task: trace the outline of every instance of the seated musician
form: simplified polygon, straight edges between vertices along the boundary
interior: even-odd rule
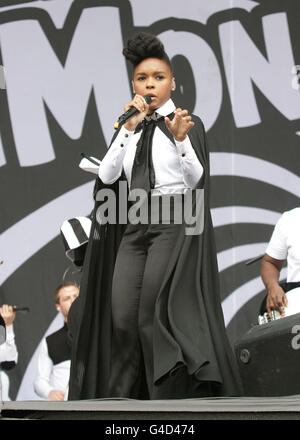
[[[288,301],[285,293],[300,286],[300,207],[299,207],[283,213],[276,224],[271,238],[262,261],[261,270],[261,276],[268,293],[266,300],[266,310],[271,317],[271,311],[275,310],[279,311],[281,316],[284,316],[284,307],[288,307]],[[286,260],[287,262],[287,283],[279,283],[279,274]]]

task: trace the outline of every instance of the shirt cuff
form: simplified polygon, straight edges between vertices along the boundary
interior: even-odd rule
[[[6,340],[7,342],[12,341],[14,340],[15,336],[13,328],[13,325],[12,324],[6,327]]]
[[[184,159],[184,158],[188,158],[192,156],[194,151],[190,140],[188,136],[186,136],[186,138],[182,141],[177,141],[174,137],[174,139],[178,154]]]
[[[46,383],[44,384],[43,385],[43,389],[41,390],[40,391],[39,395],[45,399],[50,400],[49,393],[50,395],[50,392],[54,390],[54,387],[53,387],[47,383]]]
[[[117,145],[122,148],[126,147],[129,142],[130,139],[134,133],[134,131],[130,131],[128,130],[123,126],[122,126],[118,135],[115,141],[116,145]]]

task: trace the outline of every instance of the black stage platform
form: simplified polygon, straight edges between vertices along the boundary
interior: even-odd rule
[[[9,401],[0,403],[1,415],[0,420],[23,420],[27,419],[40,420],[151,420],[268,420],[300,420],[300,395],[273,397],[212,398],[173,400],[144,401],[127,399],[105,399],[61,402],[27,401]]]

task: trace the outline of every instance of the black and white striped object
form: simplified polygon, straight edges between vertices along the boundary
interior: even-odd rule
[[[94,157],[85,155],[84,153],[80,153],[82,158],[79,164],[79,166],[82,170],[98,175],[99,167],[99,166],[101,162],[100,160]]]
[[[89,238],[90,231],[91,227],[91,219],[87,217],[77,217],[64,221],[61,227],[61,234],[65,249],[66,255],[74,264],[78,266],[82,266],[84,258],[86,248]]]

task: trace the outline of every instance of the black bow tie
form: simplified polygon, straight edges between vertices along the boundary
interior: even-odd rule
[[[145,116],[145,120],[149,122],[150,121],[157,121],[165,117],[155,112],[151,113],[153,114],[147,115]]]
[[[130,190],[132,190],[136,188],[143,189],[148,193],[155,187],[155,174],[152,159],[152,142],[155,129],[157,125],[170,139],[174,143],[173,137],[167,128],[164,121],[164,117],[155,112],[150,115],[147,115],[143,121],[136,127],[135,134],[142,130],[141,136],[137,144],[136,152],[132,169]],[[172,117],[173,114],[168,116]]]
[[[137,125],[136,130],[135,128],[135,133],[137,133],[144,129],[146,125],[154,121],[156,124],[156,122],[160,122],[164,120],[164,116],[158,114],[158,113],[155,112],[149,115],[146,115],[143,121]]]
[[[142,123],[137,127],[136,132],[139,132],[142,128],[142,132],[139,140],[137,144],[136,152],[132,170],[131,178],[131,182],[130,189],[132,190],[137,188],[143,189],[148,193],[154,188],[155,182],[155,177],[153,165],[152,160],[152,141],[157,122],[155,119],[144,119]]]

